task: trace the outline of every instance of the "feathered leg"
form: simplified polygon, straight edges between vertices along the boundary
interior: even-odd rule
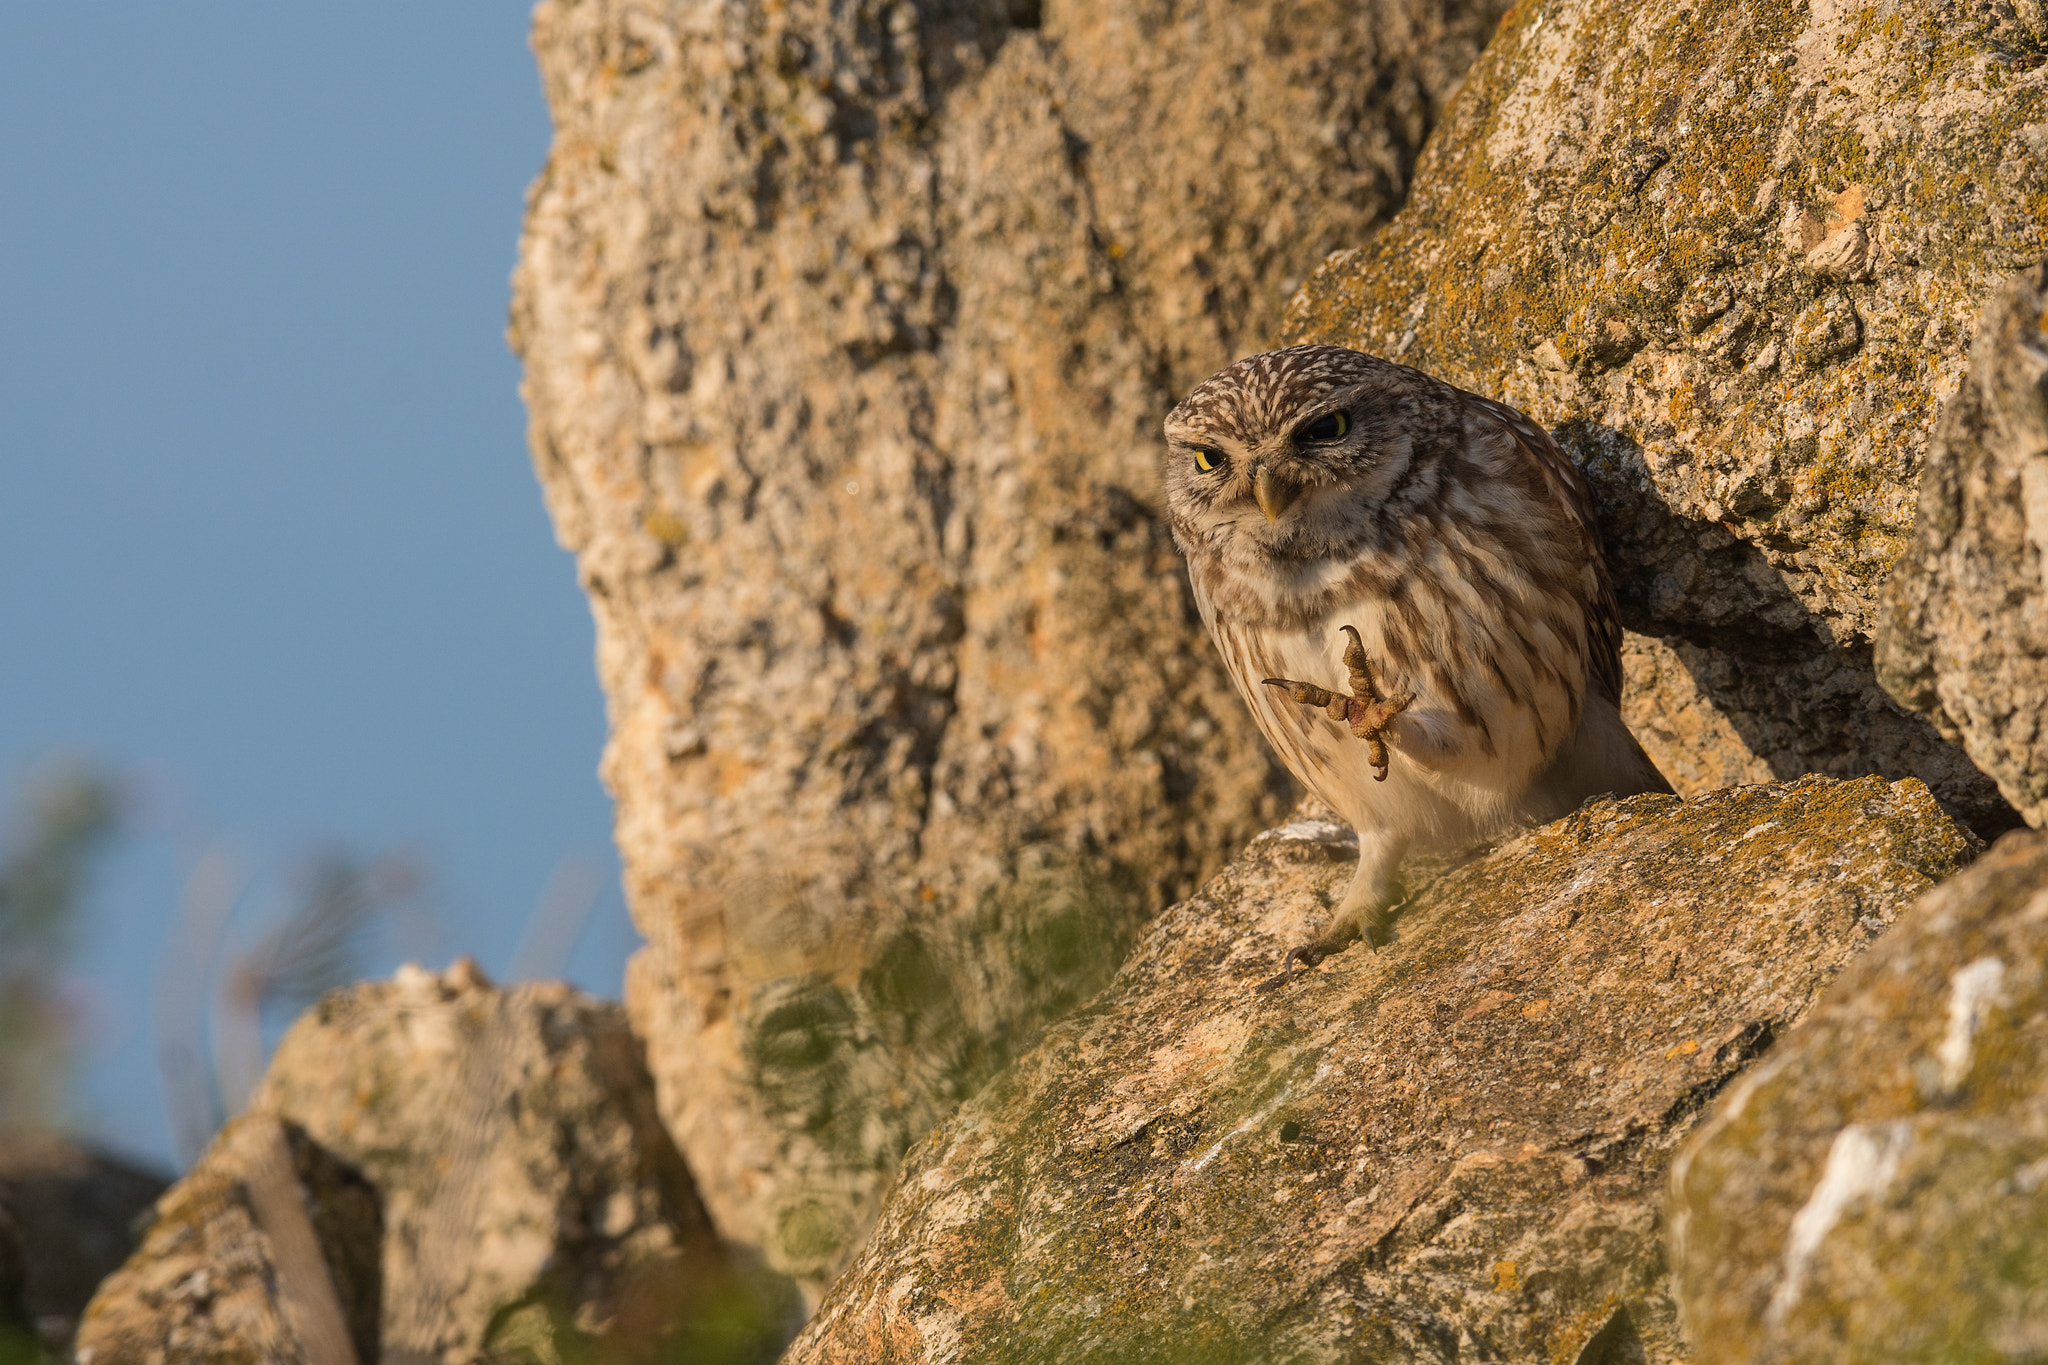
[[[1361,856],[1355,875],[1341,903],[1320,933],[1308,943],[1289,948],[1280,972],[1258,983],[1257,990],[1272,990],[1291,980],[1296,962],[1310,968],[1361,939],[1373,950],[1389,937],[1389,916],[1399,897],[1395,876],[1407,842],[1360,832]]]

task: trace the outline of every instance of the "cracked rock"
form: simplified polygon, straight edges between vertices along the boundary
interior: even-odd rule
[[[346,1365],[308,1326],[304,1303],[324,1291],[347,1328],[357,1365],[382,1361],[584,1360],[593,1352],[624,1365],[690,1356],[702,1333],[720,1334],[739,1360],[785,1337],[796,1306],[792,1288],[744,1273],[714,1234],[678,1152],[660,1124],[640,1052],[620,1009],[553,982],[497,990],[465,958],[440,974],[405,966],[391,979],[329,993],[288,1031],[250,1105],[162,1201],[145,1242],[88,1307],[79,1335],[80,1364],[123,1365],[243,1359]],[[265,1129],[289,1138],[297,1179],[263,1165]],[[292,1229],[291,1208],[311,1209],[312,1229]]]

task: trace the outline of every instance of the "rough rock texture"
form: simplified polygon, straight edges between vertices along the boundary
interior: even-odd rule
[[[1368,243],[1331,257],[1290,305],[1285,335],[1372,350],[1517,404],[1550,426],[1595,480],[1608,549],[1631,628],[1629,721],[1685,793],[1733,776],[1916,775],[1986,834],[2018,823],[1991,782],[1925,720],[1900,708],[1875,683],[1870,656],[1883,582],[1911,538],[1916,494],[1938,404],[1959,384],[1970,326],[1991,283],[2048,253],[2048,52],[2039,5],[1957,0],[1762,0],[1736,5],[1633,0],[1518,5],[1429,143],[1400,216]]]
[[[1400,917],[1390,949],[1348,951],[1275,993],[1250,988],[1345,888],[1356,843],[1341,826],[1305,818],[1262,837],[1197,895],[1159,918],[1102,997],[1062,1024],[914,1149],[874,1235],[786,1358],[787,1362],[992,1361],[1682,1360],[1684,1351],[1666,1286],[1657,1215],[1667,1158],[1709,1097],[1789,1025],[1845,963],[1975,845],[1916,781],[1808,779],[1792,784],[1594,803],[1429,883]]]
[[[496,990],[465,959],[441,975],[403,968],[395,979],[331,994],[297,1023],[282,1042],[251,1107],[286,1115],[328,1150],[359,1167],[381,1197],[384,1222],[383,1349],[430,1359],[467,1361],[487,1345],[596,1332],[612,1339],[614,1349],[653,1348],[673,1318],[695,1322],[707,1297],[742,1291],[700,1204],[689,1173],[660,1122],[638,1043],[619,1008],[550,982]]]
[[[220,1365],[320,1365],[377,1361],[380,1221],[377,1194],[351,1166],[337,1160],[297,1128],[267,1115],[247,1115],[226,1125],[197,1163],[158,1203],[154,1221],[132,1258],[104,1282],[86,1309],[75,1344],[78,1365],[178,1365],[198,1360]],[[313,1235],[313,1256],[292,1256],[290,1206],[281,1225],[274,1198],[278,1174],[271,1153],[281,1139],[288,1156],[281,1183]],[[338,1305],[348,1340],[342,1343],[315,1336],[294,1306],[297,1295],[308,1292]]]
[[[739,1274],[712,1231],[681,1158],[660,1122],[638,1045],[619,1009],[554,983],[495,990],[466,959],[439,975],[408,966],[389,983],[366,983],[327,996],[288,1031],[243,1123],[281,1118],[304,1152],[356,1181],[382,1225],[359,1218],[326,1242],[331,1265],[354,1258],[369,1269],[335,1277],[370,1289],[340,1292],[370,1343],[360,1361],[467,1362],[484,1357],[609,1360],[756,1359],[788,1335],[796,1308],[794,1291]],[[207,1159],[167,1197],[146,1243],[89,1310],[80,1342],[171,1341],[211,1320],[210,1350],[292,1353],[274,1306],[257,1291],[268,1253],[238,1192],[246,1159],[230,1128]],[[256,1278],[224,1289],[218,1272],[191,1278],[220,1257],[223,1267]],[[102,1352],[95,1365],[158,1356]],[[325,1184],[308,1181],[317,1208]]]
[[[1945,407],[1923,477],[1914,545],[1893,570],[1878,653],[1879,676],[1899,701],[1930,716],[1945,736],[1961,745],[2033,826],[2048,824],[2048,332],[2048,267],[2038,266],[2004,284],[1990,302],[1979,326],[1967,381]]]
[[[903,1148],[1051,1018],[1100,985],[1146,914],[1183,895],[1286,803],[1285,784],[1212,656],[1158,511],[1157,422],[1189,384],[1266,341],[1299,277],[1393,212],[1426,129],[1493,27],[1502,0],[1130,0],[793,0],[787,4],[548,0],[533,29],[557,138],[531,198],[512,319],[547,505],[591,595],[613,732],[604,762],[634,915],[649,941],[627,985],[667,1116],[721,1228],[818,1286],[858,1243]]]
[[[1702,1363],[2014,1361],[2048,1359],[2048,1040],[2048,835],[2015,831],[1965,872],[1922,898],[1874,950],[1846,971],[1772,1058],[1736,1084],[1672,1167],[1670,1223],[1674,1283]]]
[[[34,1248],[24,1265],[22,1306],[30,1320],[41,1324],[52,1337],[64,1340],[101,1281],[122,1264],[135,1245],[135,1224],[165,1190],[168,1181],[45,1129],[0,1128],[0,1211],[11,1212],[23,1246]]]

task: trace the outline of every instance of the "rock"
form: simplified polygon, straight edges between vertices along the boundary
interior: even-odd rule
[[[34,1251],[22,1261],[21,1304],[25,1317],[55,1342],[68,1342],[78,1318],[101,1281],[121,1265],[136,1243],[136,1224],[168,1186],[165,1179],[52,1131],[23,1127],[0,1127],[0,1212],[11,1213],[22,1246]]]
[[[1875,949],[1848,968],[1774,1055],[1731,1088],[1673,1166],[1670,1187],[1672,1280],[1702,1363],[2030,1360],[2048,1356],[2048,1008],[2048,835],[2010,833],[1965,872],[1924,896]]]
[[[709,1224],[688,1170],[659,1120],[641,1053],[620,1008],[551,982],[497,990],[465,959],[439,975],[407,967],[388,983],[363,984],[328,996],[287,1033],[251,1106],[288,1116],[324,1147],[360,1167],[379,1193],[386,1225],[383,1349],[425,1358],[463,1360],[506,1341],[602,1334],[631,1359],[651,1352],[665,1331],[696,1331],[713,1313],[729,1310],[739,1326],[773,1344],[795,1304],[771,1300],[766,1284],[743,1280]]]
[[[664,1108],[720,1228],[819,1288],[859,1242],[904,1148],[1055,1016],[1101,985],[1146,916],[1188,892],[1291,798],[1202,633],[1159,511],[1158,420],[1189,384],[1268,339],[1298,278],[1392,214],[1424,135],[1504,7],[1503,0],[881,1],[760,4],[549,0],[533,31],[557,137],[530,201],[511,322],[547,505],[593,602],[612,729],[604,763],[633,912],[648,941],[627,986]]]
[[[1917,776],[1987,837],[2018,822],[1993,782],[1926,720],[1896,705],[1875,682],[1871,655],[1886,577],[1913,540],[1913,511],[1937,407],[1961,380],[1973,317],[1991,282],[2048,254],[2048,78],[2039,38],[2008,4],[1899,0],[1881,10],[1794,2],[1674,6],[1655,0],[1582,0],[1512,10],[1427,147],[1400,215],[1366,243],[1330,257],[1289,306],[1284,337],[1372,350],[1516,404],[1550,427],[1592,478],[1639,675],[1659,682],[1626,698],[1626,715],[1667,773],[1698,769],[1697,791],[1731,773]],[[1688,713],[1704,698],[1715,719],[1702,729]]]
[[[330,1265],[355,1257],[382,1274],[365,1290],[340,1289],[340,1301],[368,1321],[355,1332],[358,1361],[560,1360],[599,1351],[620,1362],[686,1357],[713,1336],[724,1339],[731,1361],[766,1359],[795,1326],[794,1291],[743,1272],[715,1237],[682,1160],[660,1123],[639,1047],[619,1008],[550,982],[497,990],[465,959],[441,975],[404,967],[391,982],[366,983],[328,995],[287,1032],[243,1122],[280,1121],[303,1149],[361,1184],[382,1226],[358,1218],[343,1236],[322,1236]],[[224,1295],[219,1276],[195,1291],[177,1255],[225,1256],[258,1271],[268,1246],[235,1193],[245,1165],[233,1128],[168,1198],[144,1247],[93,1305],[80,1344],[121,1340],[173,1340],[176,1325]],[[291,1351],[274,1304],[219,1325],[216,1350]],[[178,1220],[186,1207],[209,1210],[198,1241]],[[94,1365],[153,1356],[101,1353]]]
[[[256,1113],[227,1124],[195,1165],[157,1204],[155,1219],[134,1255],[101,1286],[84,1313],[75,1345],[78,1365],[175,1365],[189,1361],[341,1365],[377,1361],[381,1233],[377,1194],[358,1172],[273,1115]]]
[[[34,1338],[33,1324],[23,1303],[27,1277],[26,1252],[19,1228],[5,1199],[0,1197],[0,1359],[9,1359],[25,1351]]]
[[[845,1361],[1684,1360],[1685,1351],[1666,1283],[1658,1214],[1668,1157],[1712,1095],[1799,1017],[1824,985],[1908,904],[1976,847],[1918,781],[1808,779],[1678,798],[1601,800],[1425,884],[1398,920],[1391,948],[1347,951],[1275,993],[1251,989],[1343,891],[1356,851],[1348,830],[1306,817],[1263,836],[1198,894],[1157,919],[1112,984],[913,1149],[873,1236],[785,1358],[790,1365]]]
[[[2048,822],[2048,529],[2048,339],[2041,327],[2048,310],[2048,266],[2037,266],[2005,283],[1993,296],[1978,327],[1969,375],[1944,409],[1923,476],[1914,543],[1892,571],[1878,653],[1879,677],[1896,698],[1925,715],[1997,782],[2003,795],[2037,828]]]

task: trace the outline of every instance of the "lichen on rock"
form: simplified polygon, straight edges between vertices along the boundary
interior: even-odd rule
[[[2022,1360],[2048,1353],[2048,1074],[2041,1065],[2048,1037],[2048,835],[2014,831],[1968,869],[1921,898],[1875,948],[1848,969],[1772,1057],[1736,1083],[1674,1165],[1671,1180],[1671,1253],[1675,1288],[1702,1364]]]
[[[1700,791],[1726,773],[1917,776],[1986,834],[2015,824],[2013,813],[1965,754],[1877,687],[1870,662],[1883,582],[1911,538],[1921,470],[1939,403],[1958,386],[1972,319],[1992,282],[2048,253],[2048,78],[2039,31],[2013,10],[1952,0],[1718,5],[1589,0],[1519,5],[1507,18],[1424,154],[1402,213],[1367,243],[1329,258],[1289,307],[1286,336],[1371,350],[1519,405],[1552,429],[1596,484],[1605,539],[1633,639],[1628,717],[1667,772],[1699,768]],[[1702,756],[1683,742],[1703,701],[1718,754]]]
[[[1251,989],[1342,892],[1356,848],[1347,830],[1311,814],[1262,836],[1195,896],[1159,917],[1101,998],[1064,1022],[914,1149],[875,1233],[786,1358],[795,1365],[842,1361],[1681,1360],[1686,1355],[1665,1278],[1658,1213],[1667,1159],[1715,1092],[1798,1019],[1821,989],[1917,895],[1954,870],[1977,846],[1917,781],[1806,779],[1705,795],[1601,800],[1428,881],[1401,914],[1390,948],[1344,952],[1276,993]]]

